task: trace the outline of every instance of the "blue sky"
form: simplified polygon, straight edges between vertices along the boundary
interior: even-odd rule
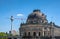
[[[11,17],[9,16],[14,16],[14,18],[27,18],[28,15],[35,9],[39,9],[46,15],[47,15],[48,22],[52,21],[56,23],[55,24],[60,26],[60,0],[0,0],[0,32],[9,32],[10,28],[10,22],[11,24],[10,19],[7,19]],[[13,30],[14,30],[18,31],[20,26],[20,23],[26,20],[26,19],[22,21],[23,20],[18,19],[14,19],[13,24]],[[17,14],[23,14],[25,16],[17,16]]]

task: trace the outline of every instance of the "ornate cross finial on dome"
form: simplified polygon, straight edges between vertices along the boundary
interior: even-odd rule
[[[33,10],[33,12],[42,12],[38,9],[34,9],[36,10]]]

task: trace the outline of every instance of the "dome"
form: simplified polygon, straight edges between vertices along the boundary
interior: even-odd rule
[[[44,21],[48,21],[46,19],[46,17],[43,13],[42,14],[40,10],[32,10],[34,11],[30,14],[29,15],[27,19],[27,23],[40,23]]]
[[[38,9],[34,10],[32,11],[34,12],[42,12]]]

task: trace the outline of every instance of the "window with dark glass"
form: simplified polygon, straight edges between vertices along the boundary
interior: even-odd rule
[[[40,33],[39,31],[39,35],[40,37]]]
[[[28,36],[30,36],[30,32],[28,32]]]
[[[24,36],[26,36],[26,32],[25,31]]]
[[[46,36],[46,31],[44,31],[44,36]]]
[[[36,32],[33,32],[33,36],[36,36]]]
[[[33,23],[33,21],[30,21],[30,23]]]

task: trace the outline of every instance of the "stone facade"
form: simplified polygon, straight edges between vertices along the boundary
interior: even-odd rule
[[[28,17],[26,21],[26,23],[23,23],[21,24],[19,29],[20,33],[21,39],[27,37],[25,38],[30,37],[30,38],[33,37],[31,38],[37,37],[35,38],[39,37],[37,38],[44,37],[51,37],[52,36],[53,38],[54,34],[54,28],[55,24],[51,22],[49,24],[48,21],[46,18],[46,14],[45,16],[41,11],[37,9],[38,10],[33,10],[33,12],[32,13],[28,15]]]

